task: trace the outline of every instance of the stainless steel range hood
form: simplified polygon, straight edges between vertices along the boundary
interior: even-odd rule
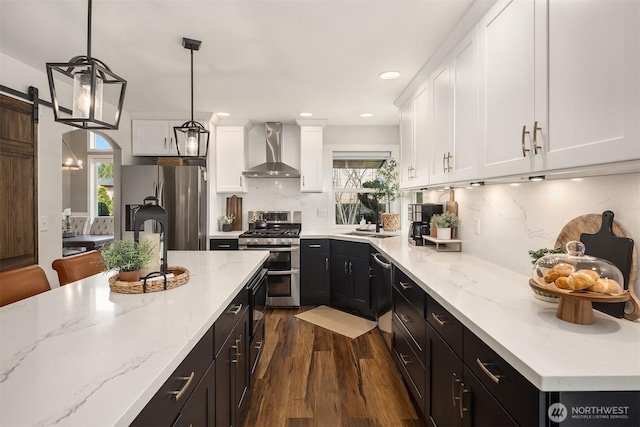
[[[278,122],[265,122],[266,144],[266,162],[253,167],[248,170],[243,172],[243,176],[259,178],[291,178],[300,177],[300,172],[296,169],[282,162],[281,144],[282,140],[282,123]]]

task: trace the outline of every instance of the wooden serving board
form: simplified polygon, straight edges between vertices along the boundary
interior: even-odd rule
[[[243,231],[242,222],[242,198],[234,195],[226,198],[226,206],[227,216],[234,215],[234,219],[232,223],[232,231]]]
[[[601,230],[603,221],[603,214],[586,214],[575,218],[568,222],[562,229],[555,243],[555,247],[564,247],[570,241],[581,241],[582,234],[598,234]],[[628,287],[630,294],[630,299],[624,312],[625,319],[634,320],[640,318],[640,302],[635,293],[634,284],[637,276],[638,268],[638,259],[637,248],[635,244],[632,250],[630,272],[622,274],[629,276]],[[612,226],[613,236],[630,238],[631,237],[625,228],[617,221],[613,219]],[[607,259],[604,255],[599,257]],[[591,253],[588,248],[587,254]]]

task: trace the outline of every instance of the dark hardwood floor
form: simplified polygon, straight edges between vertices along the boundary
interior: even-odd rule
[[[294,317],[298,313],[309,308],[295,309],[267,309],[265,328],[265,346],[257,370],[255,384],[240,426],[315,426],[319,427],[356,426],[421,426],[425,425],[416,412],[407,391],[381,335],[377,328],[353,340]]]

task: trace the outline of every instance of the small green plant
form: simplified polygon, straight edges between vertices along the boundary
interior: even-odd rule
[[[234,215],[225,215],[218,217],[218,221],[222,224],[230,224],[234,221],[235,217]]]
[[[101,249],[103,259],[102,263],[107,267],[107,270],[128,271],[134,271],[139,270],[147,266],[153,255],[153,244],[149,241],[143,239],[138,243],[131,239],[122,239],[124,240],[115,241]]]
[[[441,214],[436,214],[431,217],[430,224],[430,228],[456,228],[459,224],[459,219],[454,213],[450,212],[445,212]]]
[[[384,198],[387,206],[386,212],[390,212],[391,205],[397,198],[401,196],[398,179],[399,179],[397,168],[399,163],[394,159],[392,158],[385,161],[380,167],[377,172],[377,178],[372,181],[367,181],[361,185],[365,188],[371,188],[375,190],[375,193],[378,200]]]
[[[529,255],[532,259],[531,263],[535,265],[536,261],[544,256],[551,254],[557,254],[566,253],[566,251],[564,247],[558,247],[554,249],[544,248],[542,248],[535,251],[533,250],[529,250],[528,253]]]

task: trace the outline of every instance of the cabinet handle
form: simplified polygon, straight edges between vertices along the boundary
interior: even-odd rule
[[[540,147],[537,143],[537,133],[542,130],[542,128],[538,126],[538,121],[534,121],[533,136],[533,144],[534,154],[538,154],[539,149],[541,151],[541,145]]]
[[[461,398],[455,394],[455,389],[456,383],[460,383],[461,381],[462,380],[457,378],[457,374],[454,372],[452,373],[451,386],[451,391],[452,403],[454,407],[458,404],[455,402]]]
[[[230,245],[228,244],[221,244],[217,245],[217,248],[230,248]]]
[[[493,366],[493,364],[491,363],[487,363],[483,362],[478,358],[477,357],[476,361],[478,365],[481,369],[494,383],[499,384],[500,380],[503,376],[502,375],[494,374],[489,371],[487,367],[489,366]]]
[[[526,135],[530,133],[530,132],[526,130],[526,125],[523,125],[521,143],[523,157],[526,157],[526,153],[530,151],[530,150],[525,148],[525,139]]]
[[[412,287],[412,286],[406,283],[400,281],[399,283],[401,287],[405,290],[411,289]]]
[[[445,165],[446,158],[447,160],[446,154],[443,154],[442,165],[443,171],[444,172],[442,173],[447,172],[447,169]]]
[[[234,309],[229,311],[234,315],[238,315],[242,309],[243,305],[244,304],[240,304]]]
[[[410,362],[410,360],[406,360],[407,357],[409,357],[403,354],[400,354],[401,361],[402,361],[405,366],[409,364]]]
[[[195,374],[196,373],[192,371],[189,377],[178,377],[177,379],[181,380],[186,381],[186,382],[182,388],[178,391],[173,391],[169,393],[175,395],[175,400],[178,401],[184,394],[189,387],[194,378]]]
[[[399,314],[400,319],[405,323],[410,323],[411,321],[411,319],[407,316],[404,314]]]
[[[240,176],[239,179],[239,184],[241,188],[242,186],[242,176]]]
[[[352,262],[349,262],[349,274],[352,275]]]
[[[434,320],[439,324],[439,326],[443,327],[446,324],[451,322],[444,320],[440,319],[444,316],[436,314],[432,312],[431,315]]]
[[[302,179],[302,185],[304,188],[306,184],[305,183],[305,177],[303,174]]]
[[[460,382],[459,387],[459,414],[461,419],[464,419],[464,412],[468,412],[470,411],[470,407],[468,408],[464,406],[464,395],[470,392],[470,390],[466,389],[464,385],[464,383]]]
[[[259,341],[255,346],[255,349],[258,351],[260,351],[263,345],[263,341]]]
[[[328,271],[329,269],[329,259],[327,256],[325,259],[325,270]]]
[[[163,143],[163,148],[166,149],[167,139],[165,136]]]
[[[240,338],[235,340],[236,345],[232,346],[232,347],[235,351],[236,349],[235,360],[231,360],[232,363],[236,363],[236,369],[238,368],[240,357],[242,353],[241,349],[242,337],[241,335]]]
[[[447,161],[447,172],[451,171],[452,169],[450,162],[453,157],[450,152],[448,152]]]
[[[346,260],[344,263],[344,273],[347,274],[348,272],[348,263]]]
[[[321,245],[319,244],[309,244],[308,247],[311,248],[321,248]]]

